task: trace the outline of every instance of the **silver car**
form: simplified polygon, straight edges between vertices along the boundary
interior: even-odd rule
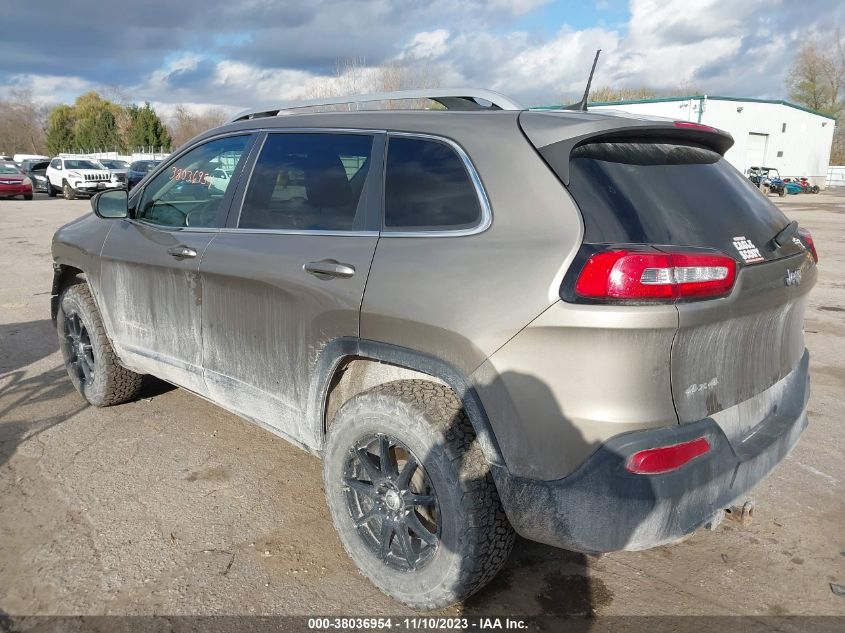
[[[107,190],[92,201],[95,213],[62,227],[54,237],[53,314],[70,379],[84,397],[95,406],[117,405],[136,397],[143,374],[152,374],[209,399],[322,458],[327,501],[342,544],[363,573],[387,594],[417,609],[437,608],[464,599],[494,577],[508,557],[515,535],[586,553],[648,548],[672,542],[718,519],[791,451],[807,424],[808,360],[802,329],[808,294],[817,279],[816,255],[811,236],[789,220],[722,157],[733,141],[728,134],[702,125],[590,112],[528,110],[494,92],[441,90],[407,95],[438,101],[446,110],[382,110],[306,113],[265,106],[188,142],[130,193]]]

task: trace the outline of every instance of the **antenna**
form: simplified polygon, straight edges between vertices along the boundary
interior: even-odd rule
[[[596,53],[588,79],[584,94],[581,101],[562,108],[565,110],[570,110],[587,111],[587,107],[590,89],[598,59],[602,49],[598,49]]]

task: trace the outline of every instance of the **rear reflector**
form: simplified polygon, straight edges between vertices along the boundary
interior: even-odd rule
[[[813,238],[810,232],[805,229],[798,229],[798,235],[802,238],[809,248],[815,262],[818,263],[818,255],[815,247]]]
[[[736,261],[725,255],[690,252],[665,252],[654,250],[635,250],[615,249],[593,254],[583,268],[576,283],[575,290],[578,295],[586,298],[639,301],[668,300],[687,298],[710,298],[727,295],[733,286],[736,275]]]
[[[710,445],[706,438],[701,437],[694,440],[670,446],[648,449],[636,453],[627,460],[626,468],[629,472],[637,474],[656,474],[668,472],[679,468],[693,459],[709,451]]]

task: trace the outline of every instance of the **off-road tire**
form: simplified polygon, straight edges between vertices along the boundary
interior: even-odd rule
[[[487,463],[459,398],[448,387],[425,380],[403,380],[383,384],[353,397],[343,405],[334,418],[329,429],[324,459],[324,482],[328,505],[343,546],[364,575],[386,594],[412,608],[426,610],[441,608],[463,600],[487,584],[504,565],[514,544],[515,534],[506,517]],[[385,434],[397,439],[410,449],[422,463],[436,493],[441,524],[437,549],[429,561],[419,569],[402,571],[390,567],[367,546],[353,523],[343,483],[345,468],[351,449],[362,438],[373,434]]]
[[[62,189],[64,198],[67,200],[74,200],[76,197],[76,193],[66,180],[65,182],[64,180]]]
[[[87,284],[80,281],[65,288],[61,293],[56,323],[60,347],[70,379],[77,391],[91,404],[97,407],[103,407],[121,404],[136,398],[140,392],[143,376],[124,368],[119,362],[107,337],[103,323]],[[78,316],[89,336],[94,360],[94,366],[90,382],[84,382],[70,364],[73,354],[66,336],[66,316],[74,314]]]
[[[48,179],[47,186],[47,195],[52,198],[55,198],[57,195],[57,191],[53,186],[49,180]]]

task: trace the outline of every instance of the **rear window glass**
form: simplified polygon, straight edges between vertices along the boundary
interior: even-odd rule
[[[737,258],[740,248],[750,241],[766,260],[774,257],[771,241],[774,235],[788,223],[788,219],[743,176],[718,153],[702,146],[673,141],[669,142],[628,142],[592,143],[575,148],[570,156],[570,192],[580,208],[584,219],[586,243],[636,243],[717,248]],[[793,249],[785,247],[780,255],[790,254]]]
[[[412,138],[392,137],[389,142],[386,165],[385,188],[385,227],[387,231],[432,230],[450,230],[473,227],[480,222],[481,210],[477,193],[462,160],[450,146],[437,141]]]
[[[268,136],[259,156],[248,187],[239,220],[238,227],[268,230],[352,230],[364,229],[363,208],[359,211],[359,205],[368,175],[373,139],[370,135],[348,134],[279,133]]]

